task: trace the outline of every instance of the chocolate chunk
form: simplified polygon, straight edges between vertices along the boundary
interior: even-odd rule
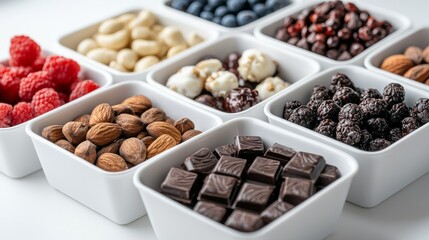
[[[193,210],[201,214],[218,222],[222,222],[225,217],[226,213],[227,212],[225,208],[216,204],[203,201],[199,201],[195,206]]]
[[[181,169],[175,168],[171,168],[167,176],[164,181],[161,185],[161,193],[162,193],[173,199],[186,204],[191,204],[195,193],[195,189],[197,184],[197,180],[198,174],[190,172]]]
[[[220,160],[217,163],[214,169],[213,168],[213,173],[229,176],[239,179],[241,178],[244,172],[245,166],[246,168],[246,163],[247,161],[245,159],[237,158],[229,156],[221,156]]]
[[[205,200],[218,203],[223,205],[230,206],[236,191],[237,179],[232,177],[215,174],[208,175],[198,196],[198,200]]]
[[[317,186],[325,187],[327,186],[339,178],[341,175],[339,171],[335,166],[329,165],[327,164],[322,172],[319,177],[316,183]]]
[[[250,167],[248,171],[248,179],[251,180],[255,181],[272,185],[276,185],[280,172],[281,168],[280,162],[279,161],[266,158],[262,157],[257,157],[254,161]]]
[[[324,168],[326,163],[324,158],[322,156],[310,153],[304,152],[298,152],[288,163],[285,167],[282,176],[284,177],[289,176],[293,176],[305,178],[313,180],[317,179]]]
[[[282,185],[280,191],[280,199],[294,205],[298,205],[299,204],[310,197],[311,197],[314,192],[313,183],[311,180],[307,179],[290,177],[286,177],[285,180]]]
[[[285,213],[295,207],[293,205],[283,201],[279,200],[274,202],[261,213],[262,220],[267,224],[273,221],[281,216]]]
[[[265,209],[267,205],[273,191],[273,186],[255,184],[251,183],[244,183],[240,191],[237,196],[235,203],[234,202],[234,207],[258,213]]]
[[[258,156],[262,156],[264,152],[264,147],[263,142],[261,138],[257,136],[238,136],[234,138],[235,147],[237,150],[237,155],[239,158],[243,158],[249,160],[247,161],[252,161]]]
[[[273,159],[280,161],[280,162],[283,166],[287,164],[287,163],[296,153],[297,152],[293,149],[277,143],[276,143],[273,145],[265,152],[264,157],[270,158]]]
[[[218,160],[208,148],[202,148],[190,156],[186,158],[185,162],[184,163],[184,169],[193,172],[205,175],[210,174],[210,173],[216,164]]]
[[[239,231],[246,232],[252,232],[257,230],[263,227],[265,225],[264,224],[260,216],[256,214],[251,213],[239,210],[234,210],[227,220],[225,224],[225,225],[235,229]]]
[[[230,144],[228,145],[226,145],[216,148],[214,151],[215,156],[219,159],[222,155],[234,157],[236,156],[236,150],[234,145]]]

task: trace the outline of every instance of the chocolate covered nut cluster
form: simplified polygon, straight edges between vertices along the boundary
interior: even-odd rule
[[[175,74],[169,77],[165,86],[183,95],[196,101],[222,111],[232,113],[243,111],[279,92],[289,86],[289,83],[278,77],[277,65],[268,55],[257,49],[249,49],[244,51],[241,55],[237,53],[231,53],[227,55],[223,61],[219,59],[210,57],[197,63],[196,65],[183,67]]]
[[[177,201],[190,207],[195,211],[213,220],[242,232],[253,232],[272,222],[339,178],[341,174],[336,167],[327,164],[323,156],[306,152],[300,152],[277,143],[266,150],[262,139],[256,136],[236,136],[233,144],[221,146],[213,150],[204,147],[186,158],[181,168],[172,167],[161,185],[161,193]]]
[[[376,89],[370,88],[365,90],[356,87],[348,76],[342,73],[338,73],[332,76],[330,87],[318,85],[313,88],[309,102],[305,105],[297,101],[286,102],[284,107],[283,118],[294,123],[313,130],[319,133],[337,140],[365,151],[379,151],[389,146],[417,129],[429,121],[429,99],[425,98],[420,98],[413,107],[409,107],[404,103],[405,95],[405,91],[402,85],[395,83],[391,83],[386,86],[382,94]]]
[[[276,30],[274,37],[279,40],[330,58],[339,61],[346,61],[356,56],[369,47],[381,40],[395,30],[389,22],[377,19],[371,15],[368,11],[360,9],[354,4],[349,2],[345,3],[341,1],[329,1],[320,3],[308,9],[304,10],[295,16],[285,18],[282,26]]]

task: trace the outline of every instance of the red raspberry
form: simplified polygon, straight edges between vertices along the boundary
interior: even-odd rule
[[[89,93],[99,88],[100,86],[92,80],[85,80],[83,81],[78,83],[77,85],[70,95],[70,97],[69,101],[72,101]]]
[[[58,93],[53,89],[51,88],[45,88],[40,90],[34,95],[32,100],[31,105],[33,109],[35,117],[43,114],[60,106],[60,101]]]
[[[10,58],[9,62],[11,66],[31,66],[38,57],[39,57],[41,50],[40,46],[37,43],[27,36],[16,36],[11,39],[10,52]]]
[[[34,114],[33,115],[33,110],[31,106],[31,103],[24,102],[20,102],[14,106],[12,112],[12,126],[18,125],[32,119]]]
[[[82,82],[82,79],[78,78],[76,79],[71,83],[70,88],[70,92],[74,92],[73,91],[76,87],[78,84],[78,83]]]
[[[59,94],[60,101],[60,105],[63,105],[69,101],[69,96],[66,94],[62,92],[57,93]]]
[[[42,70],[45,63],[46,59],[45,57],[40,55],[34,62],[31,67],[32,67],[33,71],[40,71]]]
[[[0,103],[0,128],[6,128],[11,126],[12,114],[12,109],[13,109],[11,105],[3,103]]]
[[[48,88],[52,87],[51,79],[50,79],[48,74],[46,72],[40,71],[38,72],[32,73],[30,74],[26,77],[22,79],[19,88],[19,97],[20,97],[22,101],[30,102],[36,92],[44,88]]]
[[[2,75],[4,76],[0,79],[0,84],[1,100],[6,103],[12,104],[19,100],[19,96],[18,94],[21,78],[15,75],[12,71],[9,71]]]
[[[52,80],[56,83],[61,84],[71,84],[72,81],[77,78],[78,74],[80,70],[80,65],[76,62],[74,60],[70,59],[60,56],[51,56],[46,59],[45,65],[43,67],[43,71],[44,71],[48,72],[51,76]]]

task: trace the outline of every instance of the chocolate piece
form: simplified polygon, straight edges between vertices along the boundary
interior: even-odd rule
[[[234,207],[258,213],[262,211],[267,205],[271,195],[273,191],[273,186],[255,184],[251,183],[244,183],[240,191],[237,196],[236,200],[234,204]]]
[[[186,158],[185,162],[184,163],[184,169],[193,172],[205,175],[210,174],[210,173],[216,164],[218,160],[208,148],[202,148],[190,156]]]
[[[290,177],[286,177],[285,180],[282,185],[280,191],[280,199],[294,205],[298,205],[299,204],[310,197],[311,197],[314,192],[313,183],[311,180],[307,179]]]
[[[214,154],[218,159],[222,157],[220,156],[226,155],[224,156],[228,156],[235,157],[236,155],[236,150],[234,145],[230,144],[228,145],[220,146],[214,150]]]
[[[247,161],[245,159],[237,158],[229,156],[221,156],[220,160],[217,163],[214,169],[213,168],[213,173],[229,176],[239,179],[242,177],[246,164]]]
[[[261,138],[257,136],[238,136],[234,138],[235,147],[237,150],[237,155],[239,158],[243,158],[249,160],[247,161],[252,161],[258,156],[259,156],[263,155],[264,151],[264,147],[263,142]]]
[[[316,183],[317,186],[325,187],[327,186],[339,178],[341,175],[338,169],[334,166],[326,164],[325,168],[324,169],[320,175]]]
[[[250,167],[248,171],[248,179],[251,180],[255,181],[272,185],[276,185],[278,177],[280,173],[281,166],[279,161],[266,158],[262,157],[257,157],[254,161]]]
[[[289,176],[293,176],[305,178],[313,180],[317,179],[324,168],[326,163],[325,160],[322,156],[315,154],[304,152],[298,152],[288,163],[285,167],[282,176],[284,177]]]
[[[198,201],[203,199],[209,201],[215,202],[223,205],[230,206],[232,203],[233,198],[236,191],[237,179],[232,177],[215,174],[208,175],[198,196]]]
[[[225,208],[216,204],[203,201],[199,201],[195,206],[193,210],[213,220],[218,222],[222,222],[227,212]]]
[[[267,224],[282,216],[282,215],[290,210],[295,207],[293,205],[283,201],[279,200],[274,202],[261,213],[262,220]]]
[[[181,169],[175,168],[171,168],[167,176],[164,181],[161,185],[161,193],[162,193],[173,199],[186,204],[191,204],[195,194],[195,190],[197,181],[198,174],[190,172]]]
[[[227,220],[225,224],[225,225],[235,229],[239,231],[246,232],[252,232],[257,230],[263,227],[265,225],[264,224],[260,216],[256,214],[251,213],[239,210],[234,210]]]
[[[297,152],[293,149],[277,143],[275,143],[265,152],[264,157],[270,158],[273,159],[280,161],[280,162],[283,166],[287,164],[290,160],[296,153]]]

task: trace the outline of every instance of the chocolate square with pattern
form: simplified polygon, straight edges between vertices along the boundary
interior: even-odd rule
[[[319,187],[325,187],[327,186],[339,178],[341,175],[338,169],[334,166],[327,164],[317,180],[316,185]]]
[[[246,210],[246,211],[250,211],[259,213],[264,210],[268,203],[272,195],[273,187],[268,185],[263,185],[251,183],[244,183],[235,200],[234,207]]]
[[[221,157],[217,163],[213,170],[213,173],[229,176],[235,177],[235,178],[239,179],[243,176],[244,170],[246,166],[246,159],[237,158],[229,156],[221,156]]]
[[[237,179],[233,177],[226,176],[217,174],[211,174],[206,177],[203,185],[201,190],[198,196],[198,200],[205,200],[218,203],[227,206],[231,206],[236,190],[237,186]]]
[[[215,156],[219,159],[222,157],[220,156],[228,156],[235,157],[236,155],[236,149],[234,145],[230,144],[222,146],[216,148],[214,151]]]
[[[234,140],[235,147],[237,150],[237,157],[246,159],[251,162],[258,156],[262,156],[264,152],[264,147],[263,142],[261,138],[257,136],[236,136]]]
[[[270,159],[263,157],[257,157],[253,162],[248,171],[248,175],[247,176],[248,180],[252,180],[255,181],[272,185],[276,185],[281,170],[281,166],[279,161]]]
[[[235,229],[242,232],[252,232],[257,230],[263,227],[265,225],[264,224],[260,216],[256,214],[239,210],[236,210],[232,212],[232,213],[228,218],[225,224],[225,225]]]
[[[284,177],[289,176],[296,177],[300,177],[309,179],[314,180],[318,178],[323,170],[326,164],[325,160],[322,156],[315,154],[304,152],[298,152],[286,165],[283,171],[282,176]]]
[[[280,194],[279,198],[284,201],[290,203],[294,205],[298,205],[299,204],[313,195],[314,191],[313,181],[308,179],[291,177],[286,177],[282,185],[280,190]]]
[[[265,224],[267,224],[275,220],[280,217],[285,213],[295,207],[291,204],[280,200],[274,202],[264,210],[261,214],[262,220],[263,220]]]
[[[287,164],[293,157],[296,153],[297,152],[293,149],[277,143],[275,143],[265,152],[264,157],[266,157],[272,159],[278,160],[283,166]]]
[[[184,163],[184,169],[193,172],[204,175],[206,175],[210,174],[216,164],[218,160],[211,151],[207,148],[202,148],[188,157],[186,159]]]
[[[195,189],[197,186],[197,182],[198,174],[190,172],[177,168],[171,168],[167,176],[164,181],[161,185],[161,193],[162,193],[173,199],[186,204],[191,204],[193,200],[195,193],[196,195]]]
[[[225,207],[212,203],[203,201],[199,201],[195,206],[193,210],[215,221],[222,223],[224,218],[225,218],[227,211]]]

